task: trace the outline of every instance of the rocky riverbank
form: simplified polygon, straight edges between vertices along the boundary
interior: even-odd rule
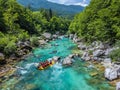
[[[119,85],[120,81],[119,82],[120,76],[120,62],[114,63],[116,62],[112,62],[112,60],[109,55],[112,51],[116,49],[117,48],[113,47],[107,43],[104,43],[100,41],[95,41],[88,45],[85,43],[79,38],[75,35],[72,34],[68,37],[71,39],[76,43],[77,43],[78,47],[78,48],[81,52],[81,54],[80,54],[82,59],[86,61],[92,61],[90,62],[96,61],[100,63],[102,64],[100,65],[103,65],[105,69],[104,70],[104,74],[103,78],[104,76],[108,81],[109,79],[110,85],[116,86],[116,90],[119,90],[120,89]]]

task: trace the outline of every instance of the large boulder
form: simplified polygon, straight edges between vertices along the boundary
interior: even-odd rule
[[[118,78],[119,76],[120,78],[120,65],[112,64],[111,67],[106,68],[105,71],[105,77],[109,80],[113,80]]]
[[[120,90],[120,83],[119,81],[116,85],[116,90]]]
[[[117,71],[111,68],[106,68],[105,71],[105,78],[107,78],[109,80],[113,80],[118,78]]]

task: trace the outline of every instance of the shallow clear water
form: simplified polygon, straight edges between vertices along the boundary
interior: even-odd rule
[[[18,64],[19,67],[21,67],[21,69],[18,69],[15,74],[18,75],[10,78],[3,84],[1,89],[4,90],[101,90],[91,86],[87,84],[86,78],[92,78],[86,73],[81,71],[76,70],[77,66],[75,68],[74,65],[70,67],[64,67],[60,64],[57,63],[51,67],[46,69],[46,70],[41,71],[36,69],[34,65],[34,64],[39,62],[41,61],[45,61],[45,60],[54,56],[59,56],[63,58],[64,58],[70,54],[71,54],[73,49],[76,45],[71,41],[67,38],[65,38],[61,39],[63,40],[59,39],[55,41],[52,41],[47,45],[43,48],[37,48],[33,51],[33,55],[31,55],[23,61],[19,63]],[[83,64],[85,63],[81,60],[77,58],[76,61],[77,61],[81,64]],[[83,68],[82,66],[78,68]],[[59,45],[54,45],[57,44]]]

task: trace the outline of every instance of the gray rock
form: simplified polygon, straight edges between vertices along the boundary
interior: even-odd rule
[[[110,80],[113,80],[118,78],[119,76],[120,78],[120,65],[117,65],[113,63],[113,65],[112,63],[110,67],[105,69],[105,77]]]
[[[77,42],[77,35],[75,33],[73,36],[73,42]]]
[[[89,52],[84,52],[81,58],[86,61],[91,60],[91,58],[88,53]]]
[[[53,37],[51,38],[57,39],[58,37],[59,36],[55,34],[51,36]]]
[[[111,68],[106,68],[105,71],[105,78],[107,78],[109,80],[113,80],[118,78],[117,71]]]
[[[19,47],[20,47],[24,46],[24,42],[20,41],[18,41],[16,45]]]
[[[111,63],[111,58],[105,58],[104,61],[104,63]]]
[[[25,41],[24,44],[26,46],[30,46],[30,41]]]
[[[43,33],[42,35],[47,39],[51,39],[51,34],[49,33]]]
[[[87,46],[81,43],[79,43],[78,48],[78,49],[82,50],[86,50],[86,48]]]
[[[103,55],[104,55],[105,52],[104,51],[99,49],[100,50],[97,50],[93,51],[93,56],[95,57],[99,57]]]
[[[71,39],[73,39],[74,35],[75,34],[70,34],[69,37]]]
[[[92,47],[95,47],[97,49],[104,49],[104,46],[102,42],[100,40],[99,42],[95,41],[92,43]]]
[[[104,46],[102,42],[99,42],[99,44],[98,48],[100,49],[104,49]]]
[[[105,55],[107,56],[114,50],[111,48],[107,48],[109,49],[105,50]]]
[[[116,85],[116,90],[120,90],[120,83],[119,81]]]

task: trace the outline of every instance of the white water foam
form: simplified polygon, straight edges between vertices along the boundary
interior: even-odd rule
[[[53,71],[51,72],[52,78],[51,76],[50,81],[52,81],[57,80],[62,73],[63,72],[62,65],[63,64],[57,63],[54,65],[53,65],[52,69],[53,67]]]

